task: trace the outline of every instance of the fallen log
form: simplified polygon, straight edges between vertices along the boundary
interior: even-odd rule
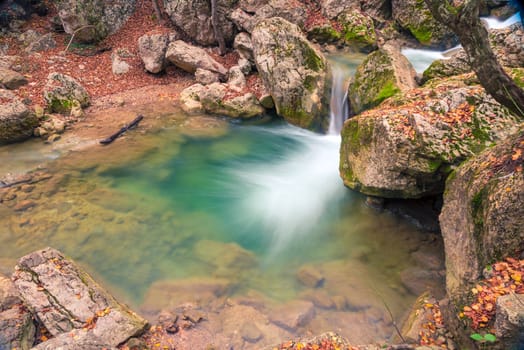
[[[112,143],[115,139],[119,137],[124,133],[129,130],[137,126],[140,121],[144,118],[142,115],[138,115],[132,122],[128,124],[123,127],[118,131],[107,138],[99,141],[99,143],[104,145]]]

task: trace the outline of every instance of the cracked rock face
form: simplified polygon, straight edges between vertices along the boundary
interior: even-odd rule
[[[86,273],[56,250],[51,248],[47,248],[27,255],[21,258],[13,275],[14,282],[24,302],[32,312],[45,326],[54,337],[62,334],[81,329],[87,330],[88,334],[103,340],[106,345],[117,346],[131,337],[142,333],[147,326],[147,322],[126,307],[120,304],[107,292],[103,289]]]

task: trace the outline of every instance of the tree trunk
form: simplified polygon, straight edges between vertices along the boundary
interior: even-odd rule
[[[216,41],[218,42],[220,55],[224,55],[226,52],[226,47],[224,38],[219,26],[217,7],[217,0],[211,0],[211,19],[214,33]]]
[[[158,0],[152,0],[153,5],[155,12],[158,21],[161,22],[163,21],[163,18],[162,13],[158,4]]]
[[[425,0],[433,15],[437,20],[451,28],[458,37],[464,49],[469,57],[472,68],[476,74],[481,84],[485,89],[494,99],[520,117],[524,119],[524,92],[507,74],[499,63],[490,45],[488,37],[488,32],[479,17],[479,0],[464,0],[460,6],[452,5],[449,0]]]

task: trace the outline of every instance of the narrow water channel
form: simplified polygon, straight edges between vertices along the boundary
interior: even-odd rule
[[[0,205],[0,265],[12,265],[17,258],[35,249],[51,246],[61,250],[82,264],[112,292],[140,312],[149,315],[190,302],[211,315],[207,324],[216,339],[232,337],[224,324],[233,317],[241,318],[247,315],[226,315],[218,305],[219,300],[247,305],[269,321],[259,325],[262,335],[256,343],[246,342],[238,348],[256,349],[286,338],[334,330],[358,344],[390,339],[394,332],[390,310],[395,321],[399,321],[415,299],[415,286],[439,287],[439,267],[425,261],[439,255],[439,247],[433,243],[431,236],[392,214],[368,208],[362,196],[345,188],[338,174],[339,136],[314,134],[277,121],[262,126],[179,115],[173,118],[184,121],[145,134],[131,133],[103,150],[96,146],[47,163],[46,172],[51,178],[11,193],[16,197]],[[307,309],[308,319],[302,323],[286,324],[278,314],[296,312],[297,305]],[[18,160],[6,157],[13,165]]]

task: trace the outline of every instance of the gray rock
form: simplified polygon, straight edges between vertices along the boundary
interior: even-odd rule
[[[35,40],[30,43],[29,44],[25,49],[25,51],[30,53],[33,52],[39,52],[49,50],[56,47],[56,43],[51,33],[50,33],[40,36]]]
[[[125,74],[129,72],[130,66],[124,59],[122,59],[118,53],[113,53],[111,56],[112,66],[112,70],[113,74],[117,75],[121,75]]]
[[[233,22],[239,30],[242,30],[251,33],[256,23],[254,16],[247,13],[240,8],[238,8],[231,12],[230,17]]]
[[[13,276],[14,283],[26,305],[38,318],[52,335],[56,337],[62,335],[62,339],[68,338],[64,333],[81,330],[89,341],[97,342],[96,338],[102,339],[105,344],[115,347],[133,336],[141,334],[147,326],[147,322],[126,307],[120,304],[108,293],[104,290],[86,273],[77,267],[74,262],[65,258],[60,252],[51,248],[47,248],[27,255],[20,259]],[[86,324],[91,325],[87,331],[83,330]]]
[[[246,79],[242,70],[239,66],[232,66],[229,71],[227,84],[229,88],[230,89],[236,92],[240,92],[242,91],[246,88],[247,84]]]
[[[277,113],[290,123],[301,127],[316,130],[325,130],[327,126],[329,86],[327,82],[328,72],[327,62],[323,55],[310,44],[297,26],[281,18],[275,17],[258,23],[252,33],[252,38],[257,69],[265,87],[270,92],[275,104]]]
[[[73,78],[64,74],[53,72],[48,75],[47,82],[44,91],[44,97],[51,111],[61,113],[69,113],[76,101],[82,107],[87,107],[90,103],[90,98],[86,90]]]
[[[337,21],[342,27],[342,32],[341,34],[342,38],[346,44],[363,52],[369,52],[377,48],[377,37],[374,25],[373,18],[359,10],[347,10],[338,15]]]
[[[117,350],[117,348],[109,343],[98,337],[91,332],[87,332],[82,329],[76,329],[69,332],[61,334],[51,339],[41,343],[30,350],[75,350],[79,349],[86,350],[98,350],[102,349],[113,350]]]
[[[401,281],[406,288],[408,290],[414,295],[419,295],[423,293],[428,291],[434,295],[434,291],[438,291],[438,290],[444,283],[443,277],[436,271],[430,271],[421,269],[421,268],[412,267],[402,271],[400,275]]]
[[[23,305],[19,295],[11,280],[4,276],[0,275],[0,349],[18,349],[27,350],[31,348],[35,340],[35,328],[31,314],[27,310]]]
[[[270,1],[268,0],[239,0],[239,8],[246,12],[250,13],[254,13],[261,7],[265,5]]]
[[[0,89],[0,99],[3,103],[0,103],[0,145],[21,141],[31,137],[34,128],[38,125],[38,121],[36,117],[21,100],[16,97],[11,91]]]
[[[312,320],[315,315],[315,311],[313,303],[306,301],[292,301],[275,308],[269,317],[271,321],[280,327],[281,327],[292,332],[296,331],[297,329],[306,325]]]
[[[256,25],[260,21],[265,19],[269,19],[274,17],[278,17],[283,19],[296,25],[301,28],[305,27],[304,26],[305,20],[307,16],[305,5],[299,2],[292,2],[285,0],[270,0],[266,5],[262,6],[256,11],[255,16],[254,24]]]
[[[178,67],[191,73],[195,72],[197,68],[205,69],[223,75],[227,74],[227,70],[224,66],[217,62],[210,56],[207,53],[204,49],[188,44],[180,40],[178,40],[169,44],[166,54],[166,59]]]
[[[462,164],[447,180],[443,206],[440,216],[441,229],[444,240],[446,260],[446,286],[449,298],[455,303],[459,303],[481,276],[484,268],[501,257],[511,256],[524,248],[524,205],[524,172],[516,169],[518,162],[512,161],[511,157],[519,150],[524,151],[524,131],[521,126],[515,134]]]
[[[112,1],[90,0],[81,1],[77,0],[56,0],[54,4],[57,10],[65,32],[71,35],[75,32],[75,40],[82,42],[89,42],[98,41],[115,32],[123,25],[135,10],[136,0],[116,0]]]
[[[165,64],[165,56],[167,49],[169,41],[169,36],[166,34],[153,34],[149,35],[148,34],[141,36],[138,40],[138,53],[140,57],[144,64],[146,70],[151,73],[157,73],[161,72],[164,68]]]
[[[216,42],[211,19],[211,6],[209,1],[205,0],[165,0],[164,3],[166,12],[173,23],[177,25],[186,35],[197,43],[203,45],[214,45]],[[233,7],[237,0],[217,0],[217,15],[219,28],[226,41],[231,42],[234,36],[234,27],[233,23],[229,18],[229,13]]]
[[[321,6],[321,10],[323,15],[330,19],[334,19],[340,14],[345,11],[349,10],[353,10],[357,9],[360,10],[360,0],[322,0],[320,4]]]
[[[513,350],[519,350],[524,348],[524,295],[512,293],[508,295],[502,296],[497,299],[496,306],[495,333],[498,339],[498,341],[502,343],[504,349]]]
[[[12,55],[1,55],[0,58],[0,68],[5,69],[12,69],[12,68],[16,63],[21,61],[22,60],[20,56]]]
[[[254,94],[250,93],[239,94],[235,91],[230,89],[228,84],[213,83],[209,85],[195,84],[183,90],[180,95],[181,108],[188,114],[199,114],[205,112],[210,114],[219,115],[235,118],[251,118],[263,114],[265,110],[260,104]]]
[[[253,47],[250,35],[244,32],[238,34],[235,38],[233,45],[234,48],[239,52],[240,56],[249,60],[252,61],[254,60],[253,55]]]
[[[394,19],[403,28],[410,32],[421,44],[432,47],[441,48],[451,48],[457,44],[457,39],[453,32],[443,24],[434,19],[425,2],[417,0],[392,0],[392,14]]]
[[[446,177],[455,166],[493,143],[506,137],[517,130],[518,120],[484,92],[472,87],[464,87],[435,94],[433,88],[419,91],[420,95],[397,101],[385,102],[386,106],[377,108],[350,119],[345,123],[342,132],[340,172],[346,186],[368,195],[389,198],[417,198],[443,192]],[[463,114],[463,120],[457,123],[451,117],[456,113]]]
[[[516,24],[507,28],[499,29],[491,29],[489,32],[490,43],[497,58],[501,64],[507,67],[516,68],[524,67],[524,30],[522,25]],[[423,73],[423,83],[434,78],[440,78],[467,73],[472,71],[468,57],[464,50],[461,48],[451,55],[450,59],[442,59],[434,61]]]
[[[386,44],[380,49],[372,53],[358,66],[354,77],[350,82],[348,89],[348,97],[350,101],[351,113],[356,114],[378,105],[387,98],[392,96],[397,93],[407,91],[416,87],[415,77],[416,73],[414,69],[409,62],[400,52],[396,47]]]
[[[218,83],[220,79],[219,80],[220,77],[218,73],[210,71],[205,69],[199,68],[197,68],[195,72],[195,78],[197,82],[198,83],[204,85],[209,85],[213,83]]]
[[[0,85],[4,86],[8,89],[13,90],[28,83],[27,79],[21,74],[17,72],[10,70],[11,69],[0,68]]]

